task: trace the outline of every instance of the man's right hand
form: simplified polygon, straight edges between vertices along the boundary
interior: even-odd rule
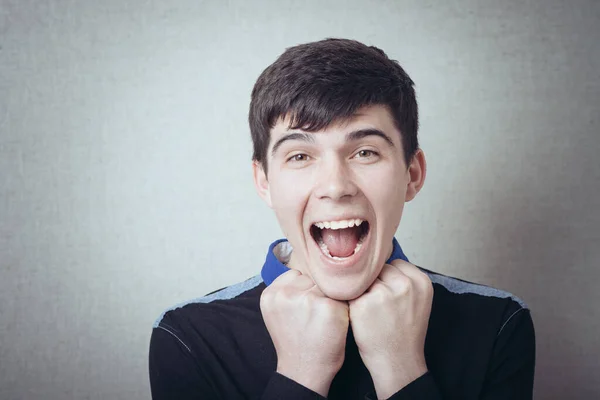
[[[343,364],[345,352],[346,338],[349,326],[349,310],[347,302],[333,300],[325,296],[310,278],[295,270],[290,270],[280,276],[262,292],[260,302],[261,312],[277,354],[277,372],[326,397],[333,379]]]

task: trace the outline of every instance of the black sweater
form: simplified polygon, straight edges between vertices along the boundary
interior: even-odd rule
[[[157,320],[151,337],[149,365],[153,400],[174,399],[248,399],[275,400],[324,399],[320,395],[275,372],[277,362],[275,350],[261,315],[259,304],[260,296],[267,284],[287,269],[280,260],[289,256],[290,247],[278,240],[271,245],[261,275],[167,311]],[[425,356],[429,372],[411,383],[392,396],[393,400],[439,399],[484,400],[532,399],[535,352],[534,328],[529,310],[523,302],[509,293],[449,277],[422,269],[433,281],[434,295],[425,346]],[[357,347],[349,329],[344,364],[333,381],[327,399],[376,399],[373,382],[359,355]],[[405,258],[394,238],[394,252],[388,262],[395,258]]]

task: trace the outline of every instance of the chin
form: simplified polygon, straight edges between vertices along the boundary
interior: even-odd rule
[[[346,279],[326,279],[326,282],[320,283],[316,282],[320,290],[329,298],[340,301],[346,301],[353,300],[359,297],[367,290],[370,285],[370,282],[361,281],[357,281],[353,279],[354,281],[347,282]]]

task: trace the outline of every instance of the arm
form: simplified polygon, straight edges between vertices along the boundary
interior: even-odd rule
[[[535,336],[533,323],[528,309],[520,309],[509,318],[498,334],[492,357],[480,400],[531,400],[533,396],[533,390],[535,363]],[[391,396],[388,400],[411,400],[415,399],[432,400],[442,400],[443,398],[432,374],[427,372]],[[378,399],[374,393],[367,396],[367,400],[373,400]]]
[[[432,283],[428,276],[413,265],[401,260],[394,260],[391,265],[385,264],[377,279],[363,295],[349,302],[350,320],[360,355],[372,378],[378,399],[408,400],[413,399],[436,400],[441,399],[438,388],[427,368],[424,352],[425,338],[432,306],[433,290]],[[367,399],[376,397],[372,393]]]
[[[268,382],[254,382],[252,392],[262,393],[261,400],[284,399],[292,400],[325,399],[332,381],[343,364],[347,332],[349,327],[347,303],[329,299],[319,290],[311,279],[297,271],[291,270],[279,276],[262,294],[260,303],[261,313],[277,354],[277,368],[271,375]],[[224,393],[229,382],[235,383],[235,377],[224,376],[230,372],[221,370],[215,349],[209,348],[210,344],[202,339],[191,350],[186,343],[186,339],[178,329],[178,325],[166,314],[153,332],[150,347],[150,377],[153,399],[158,400],[175,398],[184,400],[193,399],[216,399],[233,397],[232,392]]]
[[[192,354],[187,346],[179,337],[171,325],[160,325],[153,330],[150,343],[149,360],[149,369],[152,399],[158,400],[176,399],[181,400],[196,400],[221,399],[211,382],[199,367],[198,361]],[[291,400],[326,400],[326,398],[291,379],[274,371],[262,395],[260,400],[279,400],[284,398]]]
[[[531,400],[533,396],[533,388],[535,364],[535,335],[533,323],[529,310],[522,308],[514,313],[504,325],[498,334],[492,358],[482,393],[481,400]]]
[[[183,400],[218,399],[210,381],[200,369],[189,348],[179,338],[174,330],[168,326],[161,325],[153,329],[150,343],[149,358],[149,372],[152,396],[152,400],[164,400],[177,398]]]
[[[264,322],[274,346],[277,357],[277,367],[275,372],[267,386],[263,399],[325,399],[335,376],[344,362],[346,340],[349,324],[348,307],[347,303],[327,298],[310,278],[295,270],[290,270],[277,278],[261,295],[260,306]]]

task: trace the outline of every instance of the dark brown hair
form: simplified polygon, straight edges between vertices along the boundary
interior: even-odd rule
[[[253,160],[260,162],[267,173],[267,152],[270,141],[270,131],[281,117],[290,117],[290,129],[301,129],[314,132],[325,128],[334,122],[350,118],[363,106],[374,105],[383,105],[387,106],[401,135],[405,161],[408,166],[418,147],[418,111],[413,82],[397,61],[389,59],[385,53],[377,47],[365,45],[357,41],[344,39],[327,39],[288,48],[277,60],[263,71],[253,88],[249,114],[249,123],[254,147]]]

